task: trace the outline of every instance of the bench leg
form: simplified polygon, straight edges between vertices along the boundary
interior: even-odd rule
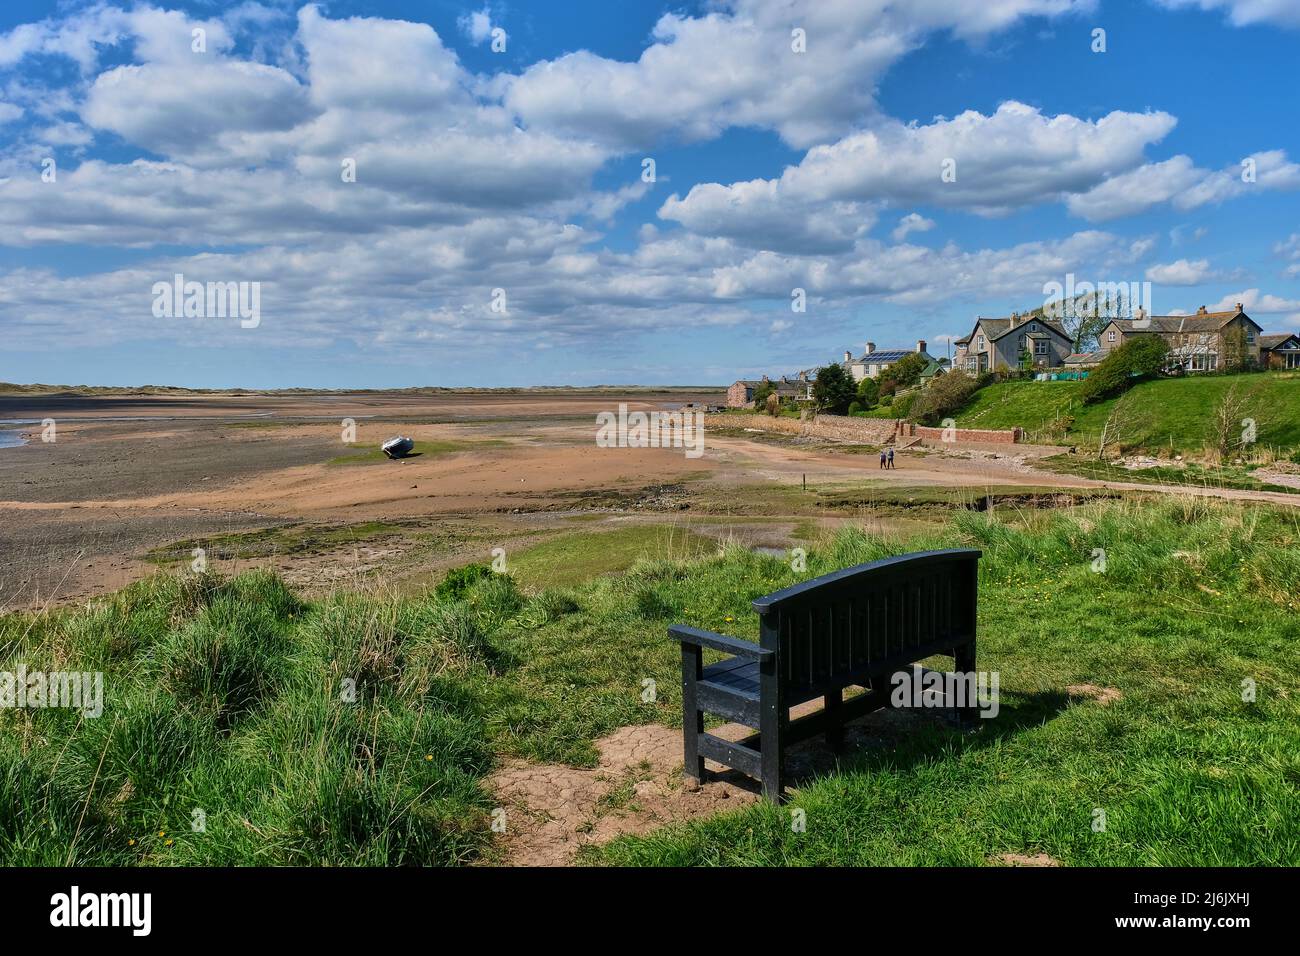
[[[696,689],[698,680],[702,679],[702,649],[698,646],[683,642],[681,646],[682,652],[682,697],[683,703],[684,775],[702,784],[705,775],[704,758],[699,755],[699,738],[704,729],[704,717],[698,706]]]
[[[976,673],[976,644],[973,639],[968,643],[954,649],[955,671],[959,674]],[[957,707],[959,720],[963,726],[969,729],[979,726],[979,708],[978,701],[968,699],[965,707]]]
[[[842,750],[844,739],[842,711],[843,697],[843,689],[841,688],[824,696],[824,708],[826,720],[825,740],[828,748],[837,753]]]
[[[764,796],[779,805],[784,799],[784,730],[789,721],[788,712],[784,705],[774,660],[765,663],[760,673],[760,741],[762,788]]]

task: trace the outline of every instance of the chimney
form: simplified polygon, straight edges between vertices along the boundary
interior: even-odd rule
[[[844,362],[847,363],[851,362],[852,358],[852,353],[847,349],[844,353]]]
[[[763,383],[767,383],[769,382],[769,378],[767,374],[762,375],[762,381]]]
[[[1235,307],[1237,312],[1240,313],[1244,312],[1243,302],[1236,302]]]
[[[1201,305],[1198,309],[1197,314],[1199,315],[1203,315],[1207,314],[1207,308],[1205,305]]]
[[[916,349],[917,353],[925,353],[927,343],[923,340],[918,340],[917,342]]]
[[[875,353],[875,343],[869,341],[865,343],[865,354],[869,355]]]

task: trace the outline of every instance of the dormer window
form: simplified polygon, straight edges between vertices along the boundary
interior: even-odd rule
[[[985,347],[985,339],[983,335],[979,335],[977,338],[977,349],[982,351]]]
[[[1116,341],[1117,334],[1115,330],[1109,330],[1107,333],[1107,341],[1112,343]]]

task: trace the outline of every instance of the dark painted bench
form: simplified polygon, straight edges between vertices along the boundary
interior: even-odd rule
[[[682,625],[671,626],[668,633],[682,644],[685,774],[702,781],[706,757],[760,780],[765,795],[779,802],[783,791],[784,751],[791,744],[823,732],[832,748],[840,748],[844,723],[889,704],[892,674],[932,655],[952,655],[958,672],[975,671],[978,550],[960,549],[915,553],[864,564],[813,579],[755,600],[752,605],[760,616],[760,641],[755,643]],[[758,733],[733,743],[703,731],[706,711],[756,729]],[[789,708],[820,697],[824,708],[791,722]],[[706,667],[702,661],[706,647],[732,656]],[[968,721],[977,714],[977,704],[969,701],[961,716]],[[865,691],[845,701],[843,691],[856,685]]]

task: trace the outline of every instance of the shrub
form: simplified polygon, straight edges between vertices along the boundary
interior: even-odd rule
[[[912,416],[929,425],[937,425],[945,418],[953,415],[966,405],[981,387],[981,380],[958,370],[935,379],[918,397],[910,409]]]
[[[1080,385],[1079,395],[1084,404],[1094,404],[1120,395],[1141,379],[1154,375],[1163,369],[1169,348],[1162,338],[1152,335],[1144,335],[1130,339],[1105,358]]]
[[[880,388],[882,392],[887,388],[891,391],[898,391],[913,387],[919,382],[920,376],[925,370],[929,361],[918,353],[909,353],[883,371],[880,376]]]
[[[857,390],[858,401],[863,411],[872,408],[879,402],[880,393],[879,384],[874,378],[865,377],[858,383]]]
[[[475,563],[451,569],[435,589],[435,595],[439,598],[452,601],[462,600],[475,583],[479,581],[492,576],[493,572],[490,566],[480,563]]]

